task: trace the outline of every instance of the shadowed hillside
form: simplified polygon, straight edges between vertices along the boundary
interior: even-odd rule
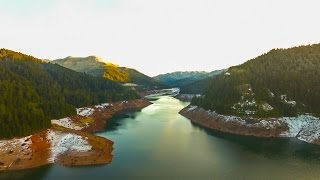
[[[95,77],[73,71],[55,64],[47,63],[41,60],[28,55],[4,49],[0,49],[0,89],[2,93],[0,97],[0,138],[6,137],[26,135],[38,130],[49,127],[51,119],[64,117],[75,113],[75,107],[81,107],[105,102],[132,99],[139,98],[135,92],[116,83],[103,78]]]

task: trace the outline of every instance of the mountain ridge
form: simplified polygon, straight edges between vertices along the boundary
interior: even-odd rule
[[[202,94],[207,87],[209,83],[210,79],[211,79],[227,70],[224,69],[222,70],[217,70],[209,72],[203,71],[178,71],[159,75],[154,77],[156,79],[171,87],[178,87],[181,89],[181,93],[190,94]]]
[[[47,63],[35,57],[18,52],[5,49],[0,49],[0,89],[3,93],[0,97],[0,138],[7,137],[26,135],[39,130],[50,127],[50,120],[52,119],[65,117],[76,113],[74,107],[81,107],[111,101],[134,99],[139,97],[135,92],[114,82],[102,78],[90,76],[83,73],[76,72],[56,64]]]
[[[96,56],[90,56],[86,57],[74,57],[54,60],[50,63],[56,63],[67,68],[74,70],[78,72],[83,72],[91,75],[100,77],[104,77],[113,81],[124,83],[132,83],[140,85],[144,89],[154,89],[161,87],[166,87],[162,83],[138,71],[138,70],[126,67],[121,67],[117,65],[110,62],[105,62],[100,58]]]

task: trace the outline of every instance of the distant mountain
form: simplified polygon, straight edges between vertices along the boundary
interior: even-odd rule
[[[70,57],[62,59],[51,61],[52,62],[73,70],[79,72],[83,72],[94,76],[103,77],[110,80],[122,83],[133,83],[141,86],[146,89],[151,89],[155,88],[164,87],[164,85],[158,81],[134,69],[124,67],[120,67],[117,65],[110,63],[106,63],[102,61],[102,59],[95,56],[83,57]]]
[[[301,113],[312,113],[318,116],[320,115],[320,47],[319,43],[314,45],[302,46],[286,49],[274,49],[267,53],[248,61],[241,65],[232,67],[226,72],[211,80],[209,88],[206,91],[204,97],[194,98],[192,104],[209,109],[213,110],[221,114],[231,114],[239,116],[266,117],[291,116],[295,116]]]
[[[26,135],[38,130],[49,127],[51,119],[62,118],[76,113],[74,107],[81,107],[111,101],[134,99],[139,97],[135,92],[112,81],[99,77],[94,77],[83,73],[79,73],[55,64],[47,63],[31,56],[5,49],[0,49],[0,88],[1,92],[0,101],[0,138]]]
[[[218,70],[216,71],[209,72],[201,71],[181,71],[170,73],[159,75],[155,77],[154,78],[165,84],[166,84],[171,87],[178,87],[181,89],[181,93],[198,94],[202,94],[204,90],[208,87],[209,83],[210,80],[216,76],[224,72],[226,70]]]
[[[59,59],[52,61],[51,62],[73,70],[79,72],[84,72],[84,73],[96,76],[102,76],[105,70],[105,65],[107,64],[103,62],[102,63],[101,58],[95,56],[81,57],[75,57],[69,56],[63,59]]]
[[[167,84],[176,84],[174,83],[180,80],[189,79],[197,79],[205,77],[205,76],[210,73],[203,71],[179,71],[175,72],[169,73],[159,75],[154,77],[156,79]]]

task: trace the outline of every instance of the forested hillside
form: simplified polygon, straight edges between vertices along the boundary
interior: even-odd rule
[[[117,82],[124,83],[130,82],[131,80],[129,73],[119,68],[119,66],[111,63],[106,63],[105,66],[105,70],[103,74],[103,77],[110,80]]]
[[[141,86],[142,88],[147,89],[164,88],[165,86],[163,84],[156,80],[134,69],[124,67],[120,67],[117,65],[110,63],[106,63],[101,60],[103,59],[93,56],[87,57],[68,57],[64,59],[60,59],[52,61],[52,63],[55,63],[78,72],[84,72],[91,75],[105,78],[116,82],[123,83],[133,83]]]
[[[226,71],[224,70],[219,70],[210,72],[198,71],[185,71],[183,72],[181,71],[170,73],[159,75],[155,77],[154,78],[167,85],[170,87],[179,87],[181,92],[181,93],[188,94],[203,94],[205,89],[207,89],[209,84],[210,84],[211,79],[220,74]]]
[[[51,119],[64,117],[75,113],[75,107],[87,106],[104,102],[139,98],[136,93],[114,82],[102,78],[94,77],[84,74],[75,72],[55,64],[46,63],[39,59],[20,53],[4,49],[0,49],[0,90],[2,94],[0,97],[0,138],[7,137],[26,135],[38,130],[49,127]]]
[[[148,76],[134,69],[124,67],[120,67],[120,69],[129,74],[130,82],[137,84],[142,86],[142,88],[147,89],[152,89],[150,90],[157,89],[165,88],[169,87],[159,81],[156,80],[151,77]]]
[[[233,114],[243,116],[265,117],[268,116],[295,116],[300,113],[313,113],[316,115],[320,115],[320,43],[315,45],[301,46],[288,49],[274,49],[269,52],[238,66],[232,67],[225,73],[212,80],[210,85],[206,92],[204,97],[200,98],[194,98],[192,104],[216,111],[222,114]]]
[[[173,85],[178,81],[188,79],[192,80],[195,79],[204,79],[202,78],[207,76],[208,72],[202,71],[177,71],[175,72],[163,74],[158,75],[153,78],[156,79],[169,85]]]

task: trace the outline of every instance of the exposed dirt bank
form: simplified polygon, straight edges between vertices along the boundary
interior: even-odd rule
[[[106,103],[89,107],[77,108],[77,115],[57,120],[52,120],[52,124],[55,124],[67,128],[77,130],[81,130],[81,131],[93,133],[101,131],[105,129],[106,123],[113,115],[122,111],[133,109],[141,109],[151,104],[150,102],[144,99],[136,99],[138,100],[125,101],[113,103]]]
[[[261,137],[279,137],[282,132],[287,130],[288,128],[286,125],[282,124],[277,121],[266,121],[244,120],[240,118],[231,116],[225,116],[212,112],[206,111],[203,109],[189,106],[178,112],[182,115],[186,117],[195,123],[210,128],[224,132],[242,135]]]
[[[4,140],[0,141],[0,171],[7,170],[15,170],[32,168],[54,163],[58,163],[67,166],[76,166],[98,164],[106,164],[112,161],[113,142],[104,138],[95,136],[88,133],[68,129],[55,126],[51,128],[27,137]]]
[[[105,138],[89,134],[92,133],[104,130],[107,122],[114,114],[125,110],[134,109],[141,109],[151,104],[150,102],[144,99],[137,99],[137,100],[117,102],[115,103],[106,103],[90,107],[78,108],[77,111],[77,115],[57,120],[52,120],[52,128],[26,137],[7,140],[0,140],[0,171],[7,170],[15,170],[33,168],[53,163],[57,163],[66,166],[79,166],[88,165],[107,164],[112,161],[113,142]]]
[[[179,113],[189,119],[193,122],[202,126],[216,130],[229,133],[249,136],[264,137],[287,137],[296,138],[302,141],[309,143],[320,145],[320,119],[311,115],[300,115],[296,117],[266,118],[267,119],[242,118],[234,116],[228,116],[219,114],[213,111],[207,111],[201,108],[194,106],[190,105],[180,111]]]

